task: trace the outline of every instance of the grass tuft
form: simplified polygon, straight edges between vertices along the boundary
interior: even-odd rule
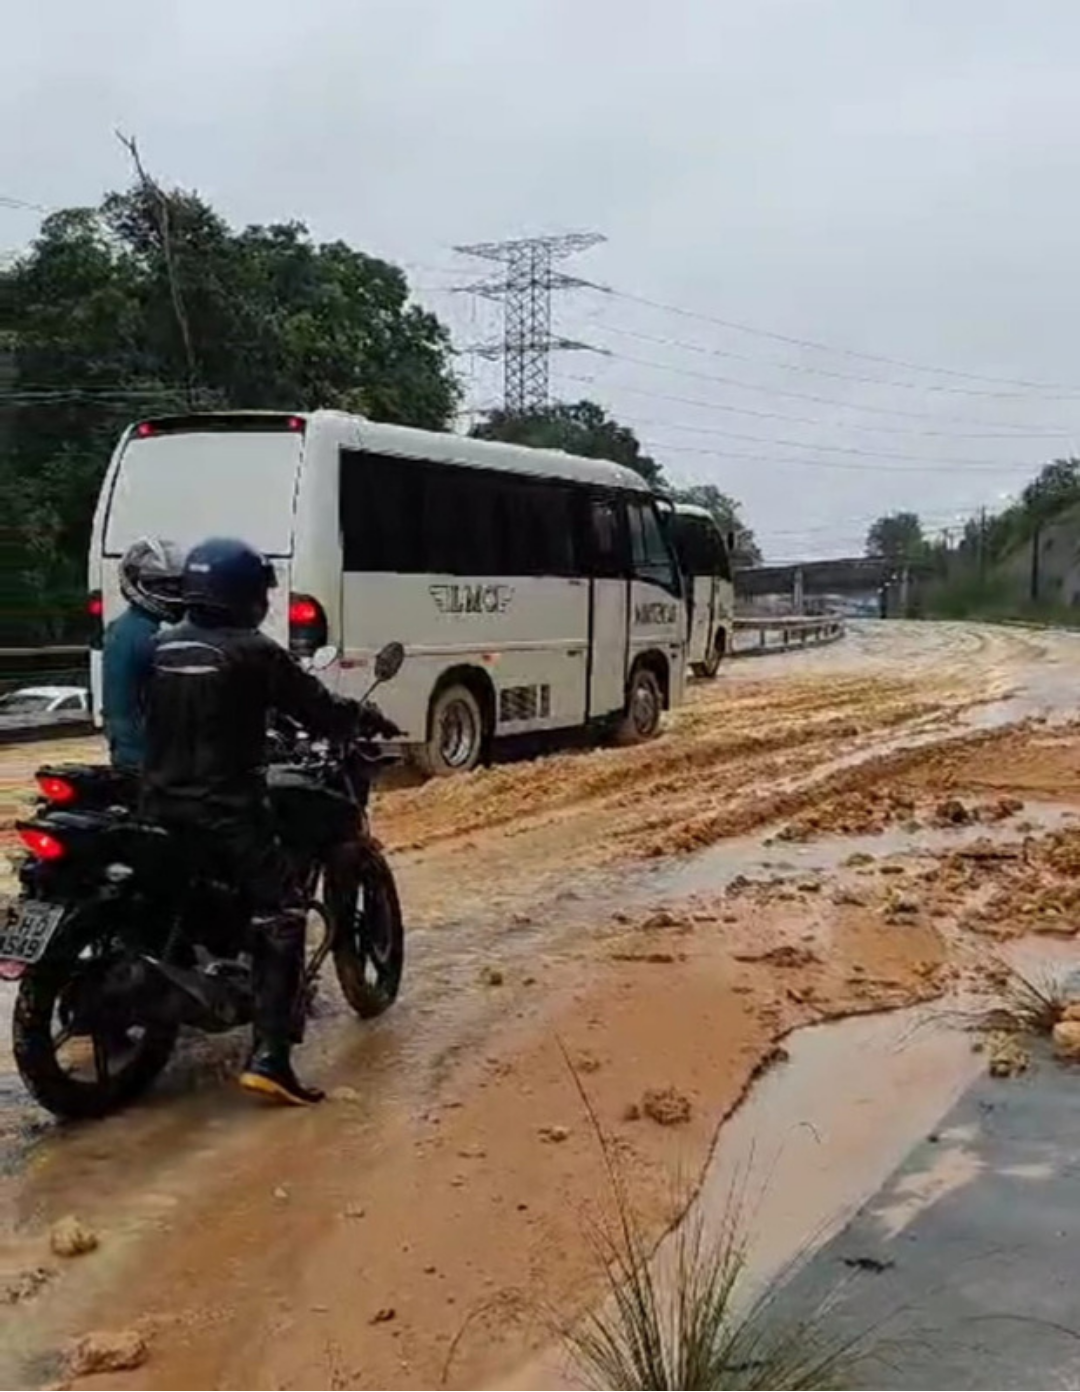
[[[856,1362],[865,1352],[863,1339],[835,1338],[827,1329],[832,1297],[801,1316],[780,1306],[793,1266],[756,1295],[747,1290],[747,1251],[741,1194],[731,1193],[716,1231],[696,1209],[682,1220],[659,1255],[653,1250],[631,1201],[615,1150],[570,1059],[566,1058],[603,1156],[614,1217],[594,1230],[594,1243],[608,1280],[609,1299],[561,1335],[580,1373],[590,1386],[599,1389],[820,1389],[847,1387]]]
[[[984,1028],[1040,1036],[1050,1036],[1076,993],[1068,988],[1068,975],[1044,970],[1029,975],[1006,963],[1001,963],[998,998],[993,1006],[984,1013],[981,1022]]]

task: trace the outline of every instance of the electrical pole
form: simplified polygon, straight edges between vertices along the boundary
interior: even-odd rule
[[[1030,565],[1030,600],[1032,604],[1038,604],[1040,584],[1040,547],[1042,526],[1041,522],[1036,521],[1032,535]]]
[[[607,240],[599,233],[570,234],[456,246],[457,252],[494,262],[505,268],[498,277],[457,288],[503,303],[503,341],[477,345],[471,350],[488,359],[502,359],[504,379],[504,409],[510,415],[523,415],[543,409],[549,401],[550,355],[553,351],[599,351],[582,342],[552,335],[551,291],[588,286],[589,282],[555,270],[555,263]]]

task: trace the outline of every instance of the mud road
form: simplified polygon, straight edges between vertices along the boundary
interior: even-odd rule
[[[828,1129],[829,1181],[799,1189],[805,1166],[791,1167],[781,1218],[761,1205],[774,1265],[883,1179],[953,1099],[974,1065],[968,1043],[874,1050],[874,1014],[993,988],[998,959],[1023,937],[1073,946],[1080,862],[1080,637],[1009,629],[893,623],[858,626],[835,648],[729,666],[715,683],[698,685],[655,743],[635,750],[579,749],[488,769],[464,779],[380,792],[373,816],[398,873],[409,931],[406,983],[399,1005],[375,1025],[359,1026],[328,986],[303,1056],[304,1068],[333,1091],[326,1106],[297,1115],[253,1107],[229,1082],[243,1041],[189,1044],[148,1103],[94,1127],[59,1129],[28,1105],[1,1043],[0,1386],[33,1387],[61,1379],[68,1341],[93,1329],[137,1330],[148,1344],[144,1365],[85,1385],[180,1388],[555,1386],[554,1329],[594,1304],[604,1288],[593,1235],[608,1215],[610,1188],[583,1090],[615,1154],[642,1225],[657,1238],[676,1220],[742,1116],[736,1109],[770,1062],[769,1086],[786,1075],[779,1044],[792,1030],[845,1016],[868,1017],[857,1069],[826,1049],[794,1117],[768,1140],[770,1177],[782,1166],[796,1122]],[[57,750],[24,746],[0,752],[0,837],[6,837],[34,765]],[[50,1224],[73,1212],[98,1235],[95,1251],[67,1260],[49,1251]],[[893,1102],[875,1126],[857,1108],[873,1092],[878,1058]]]

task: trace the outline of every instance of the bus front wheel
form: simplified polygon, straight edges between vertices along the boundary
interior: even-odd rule
[[[624,746],[640,744],[653,738],[658,733],[662,718],[664,703],[660,682],[655,673],[649,667],[639,666],[632,670],[627,689],[626,707],[615,729],[615,742]]]
[[[438,692],[433,698],[430,707],[427,743],[417,752],[417,761],[424,772],[436,778],[471,771],[480,762],[484,743],[484,722],[480,704],[473,692],[465,684],[453,684]]]

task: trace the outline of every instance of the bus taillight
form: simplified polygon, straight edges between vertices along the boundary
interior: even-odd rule
[[[103,641],[104,618],[104,603],[101,591],[94,590],[89,594],[86,609],[90,624],[89,646],[93,649],[100,649]]]
[[[308,595],[294,594],[290,597],[289,610],[289,647],[292,652],[299,655],[308,656],[327,643],[327,621],[324,609],[319,601]]]

